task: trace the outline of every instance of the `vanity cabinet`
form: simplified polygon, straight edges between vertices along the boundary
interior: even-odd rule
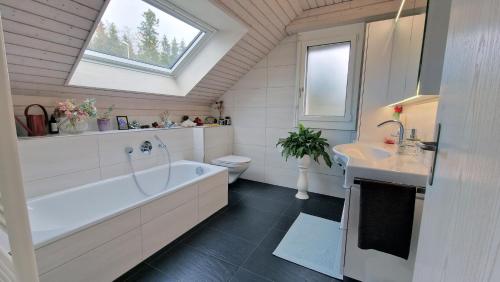
[[[360,204],[360,186],[355,184],[351,186],[349,193],[347,232],[345,247],[344,268],[344,276],[361,281],[409,282],[412,281],[414,266],[416,255],[421,218],[423,207],[423,199],[417,197],[415,204],[415,209],[409,258],[407,260],[375,250],[363,250],[358,247],[358,235]]]

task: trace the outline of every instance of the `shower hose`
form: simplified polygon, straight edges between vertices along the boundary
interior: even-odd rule
[[[154,135],[154,137],[159,143],[158,147],[162,149],[166,153],[168,161],[168,168],[167,179],[164,185],[164,186],[163,190],[167,190],[170,181],[171,175],[171,158],[170,153],[166,144],[162,141],[160,137],[156,135]],[[133,166],[132,159],[132,151],[126,151],[126,153],[128,157],[129,164],[132,171],[132,173],[133,179],[137,187],[142,194],[146,196],[151,196],[151,195],[147,193],[139,182],[137,178],[136,172]]]

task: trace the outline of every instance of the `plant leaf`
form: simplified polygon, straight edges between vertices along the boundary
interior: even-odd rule
[[[280,146],[284,149],[281,152],[286,161],[291,156],[297,158],[301,158],[305,155],[310,155],[313,160],[319,163],[319,158],[322,157],[326,165],[331,168],[332,164],[329,153],[329,145],[326,138],[321,137],[322,131],[315,131],[309,128],[306,128],[303,124],[299,123],[298,132],[289,132],[289,136],[286,138],[280,138],[276,144],[276,147]]]

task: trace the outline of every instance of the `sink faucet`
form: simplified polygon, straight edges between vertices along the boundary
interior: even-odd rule
[[[398,153],[402,153],[403,151],[404,145],[403,147],[404,141],[404,127],[402,123],[398,120],[387,120],[377,125],[377,127],[380,127],[386,124],[391,123],[396,123],[398,124],[400,128],[399,130],[398,147]]]

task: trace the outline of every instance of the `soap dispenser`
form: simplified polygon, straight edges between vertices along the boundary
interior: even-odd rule
[[[406,153],[410,155],[417,155],[419,151],[417,144],[420,140],[417,136],[416,130],[417,129],[413,128],[408,131],[410,131],[409,134],[406,135],[409,136],[406,140]]]

